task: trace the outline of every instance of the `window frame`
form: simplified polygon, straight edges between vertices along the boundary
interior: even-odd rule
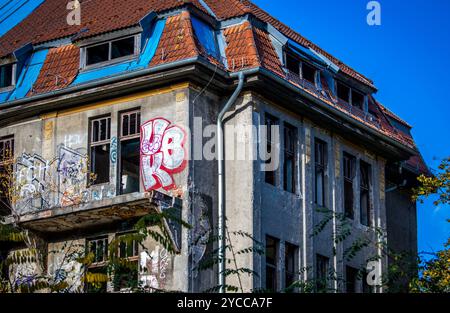
[[[264,115],[264,124],[266,127],[266,143],[265,141],[266,148],[266,152],[272,155],[275,147],[276,150],[276,141],[274,144],[271,131],[273,125],[280,125],[280,119],[269,113],[265,112]],[[277,187],[279,184],[278,180],[279,174],[277,169],[276,169],[272,171],[264,171],[264,182],[272,186]],[[267,174],[270,173],[268,172],[273,173],[273,182],[268,182]],[[269,159],[264,161],[266,164],[270,164],[272,159],[272,158]],[[269,126],[267,122],[267,121],[272,121],[272,122]],[[280,153],[280,151],[276,151],[276,152],[276,153]]]
[[[314,141],[314,202],[316,205],[324,208],[327,207],[327,195],[328,191],[327,184],[328,159],[328,143],[325,141],[315,136]],[[322,204],[319,204],[318,199],[318,173],[320,170],[322,177]],[[317,153],[318,151],[317,146],[320,144],[322,147],[322,154],[321,161],[323,162],[318,162],[318,157]]]
[[[345,217],[354,220],[355,218],[355,181],[357,173],[356,172],[356,156],[343,150],[342,159],[342,166],[343,188],[343,204],[344,213]],[[347,208],[346,194],[347,196],[346,189],[346,182],[352,185],[351,192],[352,199],[351,200],[352,204],[351,208]],[[350,167],[352,172],[350,173],[352,177],[348,177],[346,174],[346,157],[350,163]]]
[[[361,110],[368,113],[368,106],[366,105],[367,101],[367,94],[361,91],[356,88],[352,87],[348,84],[341,81],[337,79],[334,80],[335,84],[335,95],[337,99],[352,106],[352,107],[356,107]],[[348,99],[350,100],[346,101],[338,96],[338,93],[339,85],[341,85],[349,89]],[[363,101],[360,108],[359,104],[358,106],[353,103],[353,93],[356,93],[362,95],[363,99]]]
[[[283,167],[283,189],[288,192],[295,194],[297,194],[297,181],[298,169],[297,171],[298,163],[297,153],[298,149],[298,128],[287,122],[283,122]],[[288,190],[287,185],[288,184],[287,177],[287,169],[286,162],[288,157],[293,159],[291,178],[292,190]],[[287,136],[290,131],[292,135],[291,142],[292,146],[289,150],[287,147],[288,141]]]
[[[109,172],[110,167],[111,137],[111,123],[112,119],[111,114],[105,114],[103,115],[97,116],[89,118],[89,125],[88,129],[89,133],[88,138],[88,144],[89,166],[89,170],[87,174],[87,186],[94,186],[99,185],[106,184],[110,183],[110,170]],[[92,151],[93,147],[101,146],[104,145],[109,145],[108,166],[108,180],[104,182],[91,182],[90,176],[93,172]],[[108,120],[107,124],[106,135],[107,138],[105,140],[93,141],[94,128],[93,125],[95,121],[99,121],[104,119]]]
[[[0,158],[0,173],[2,173],[5,167],[11,167],[11,172],[13,171],[14,161],[15,144],[15,140],[14,135],[7,135],[9,136],[4,136],[0,138],[0,143],[4,144],[3,145],[3,149],[1,151]],[[10,210],[12,205],[10,202],[10,198],[8,198],[8,191],[3,196],[4,191],[0,191],[0,202],[4,197],[8,201],[0,204],[0,216],[2,213],[3,209],[6,209],[6,212],[8,212],[8,206]],[[6,143],[8,143],[11,151],[11,155],[9,156],[6,155],[6,151],[5,149]],[[3,188],[3,183],[2,181],[3,179],[0,175],[0,189]],[[12,177],[4,179],[9,181]],[[8,183],[12,186],[12,181]],[[7,173],[5,169],[6,175]]]
[[[266,253],[265,262],[265,271],[266,289],[268,289],[268,280],[267,276],[268,269],[270,269],[274,271],[274,275],[272,283],[273,283],[275,291],[274,289],[270,291],[275,292],[280,288],[279,275],[278,271],[279,267],[279,257],[280,253],[279,249],[280,245],[280,241],[278,238],[268,235],[266,235],[265,242],[265,249]],[[273,249],[275,250],[275,263],[273,264],[268,262],[267,250],[268,248],[268,240],[272,240],[274,245]]]
[[[300,79],[305,81],[317,88],[318,84],[318,77],[319,69],[309,62],[290,49],[285,49],[284,54],[284,68],[291,73],[294,74],[298,75]],[[306,79],[305,78],[303,74],[304,70],[303,69],[303,64],[307,64],[306,65],[314,70],[314,82],[312,82]],[[289,57],[298,62],[298,74],[290,71],[287,65],[287,63],[288,57]]]
[[[326,256],[320,254],[316,254],[315,271],[315,285],[316,291],[327,288],[328,286],[328,275],[330,268],[330,258]],[[319,261],[321,262],[323,261],[324,268],[319,268]],[[318,276],[323,276],[321,275],[324,274],[324,277],[320,277]],[[321,283],[325,283],[322,286]],[[324,269],[324,272],[321,271]]]
[[[118,63],[128,60],[136,59],[139,56],[141,48],[141,33],[135,34],[122,36],[108,40],[86,45],[86,46],[81,47],[80,59],[81,57],[80,66],[81,70],[87,70]],[[126,39],[133,37],[134,39],[134,50],[133,54],[128,55],[121,57],[116,58],[112,59],[112,43],[115,42]],[[95,63],[91,64],[87,64],[88,58],[88,49],[98,46],[108,44],[108,60]]]
[[[117,185],[118,194],[123,195],[122,178],[122,174],[121,176],[122,168],[122,153],[121,155],[122,145],[124,142],[140,138],[141,114],[142,116],[141,108],[135,108],[126,110],[119,112],[118,117],[118,131],[117,154],[118,152],[117,161],[117,171],[118,187]],[[137,133],[131,134],[123,135],[123,117],[128,115],[135,114],[139,114],[139,120],[136,116],[136,127]],[[139,185],[140,183],[140,169],[139,171]],[[130,120],[128,120],[129,126],[130,131]],[[140,192],[140,186],[138,190]]]
[[[288,288],[293,283],[298,280],[298,273],[296,270],[298,267],[298,256],[299,246],[296,245],[288,242],[285,242],[284,257],[285,258],[284,263],[284,280],[285,288]],[[288,270],[287,266],[288,262],[287,261],[289,256],[288,251],[288,250],[292,251],[291,257],[292,255],[293,259],[292,261],[293,265],[293,269],[292,271]],[[292,279],[292,283],[288,284],[288,279]]]
[[[0,87],[0,92],[8,91],[9,90],[14,89],[16,85],[16,81],[17,77],[16,78],[17,64],[16,62],[7,62],[3,64],[2,65],[0,61],[0,68],[2,67],[11,65],[12,67],[11,72],[12,70],[11,77],[11,85],[2,87]]]
[[[364,160],[360,159],[359,162],[359,198],[360,220],[360,224],[367,227],[371,227],[373,221],[372,216],[372,183],[373,185],[372,178],[373,177],[372,170],[372,165]],[[367,205],[366,217],[367,221],[363,221],[363,213],[362,215],[363,209],[362,205],[363,197],[363,192],[367,193],[367,201],[366,205]],[[367,184],[363,184],[363,169],[367,169]]]

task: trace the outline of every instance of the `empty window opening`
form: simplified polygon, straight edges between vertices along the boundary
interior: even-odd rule
[[[266,291],[277,291],[279,285],[278,282],[278,259],[279,251],[278,253],[279,245],[279,240],[270,236],[266,236],[266,247],[265,251],[266,261]]]
[[[365,96],[361,93],[354,90],[352,90],[352,105],[357,107],[362,110],[364,109]]]
[[[341,100],[347,103],[350,103],[350,88],[343,84],[339,82],[337,82],[337,97]]]
[[[316,69],[308,64],[304,62],[302,62],[302,78],[314,85],[315,85],[316,75]]]
[[[328,285],[329,263],[329,258],[318,254],[316,256],[316,280],[315,278],[316,286],[316,291],[319,292],[326,292],[327,290]]]
[[[345,216],[352,219],[354,218],[354,194],[353,185],[355,173],[355,157],[349,154],[344,152],[343,162],[344,190],[344,208]]]
[[[115,41],[114,40],[111,44],[111,59],[115,59],[135,54],[134,53],[135,45],[135,37],[129,37],[127,38]]]
[[[13,74],[14,64],[8,64],[0,66],[0,88],[4,88],[12,86],[14,83],[14,79]]]
[[[14,153],[14,137],[8,137],[0,139],[0,216],[5,215],[9,215],[11,212],[11,203],[13,187],[13,175]]]
[[[140,111],[133,111],[121,114],[120,121],[121,128],[120,131],[120,152],[119,169],[120,173],[119,177],[120,181],[120,193],[125,194],[139,191],[140,181],[140,123]]]
[[[370,193],[371,177],[370,172],[371,166],[367,163],[363,161],[360,161],[360,221],[362,225],[370,226],[371,219],[370,218]]]
[[[326,154],[327,144],[323,141],[316,138],[315,141],[315,152],[314,156],[315,166],[315,181],[314,185],[315,191],[315,202],[318,206],[325,207],[326,205],[325,200],[326,190],[325,175],[327,164],[327,152]]]
[[[352,267],[348,266],[346,266],[346,292],[349,293],[353,293],[357,292],[358,271],[358,270]]]
[[[300,63],[299,59],[295,57],[288,53],[286,53],[286,66],[287,70],[293,74],[300,76]]]
[[[113,285],[115,291],[119,291],[124,289],[135,288],[138,286],[138,272],[139,250],[139,242],[131,238],[127,238],[127,234],[123,235],[119,235],[118,257],[122,260],[121,264],[115,268],[114,274]]]
[[[297,270],[296,270],[298,262],[297,260],[298,258],[298,246],[289,243],[285,243],[285,284],[286,288],[288,288],[294,284],[298,279]]]
[[[100,184],[109,182],[110,158],[110,141],[111,133],[110,129],[111,125],[111,117],[104,117],[102,118],[98,118],[91,120],[90,157],[90,166],[91,182],[94,184]]]
[[[296,192],[296,173],[297,175],[296,167],[297,169],[296,154],[297,140],[296,131],[297,129],[293,126],[286,123],[284,129],[284,182],[283,180],[284,189],[289,192],[294,193]]]

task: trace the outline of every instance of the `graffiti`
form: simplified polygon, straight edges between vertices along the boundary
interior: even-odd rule
[[[117,161],[117,137],[112,137],[111,141],[110,154],[110,159],[112,164],[115,164]]]
[[[184,146],[186,136],[183,129],[174,125],[170,126],[170,122],[163,118],[157,118],[148,121],[141,126],[141,169],[143,184],[146,191],[154,190],[162,187],[163,189],[168,190],[172,189],[176,187],[172,175],[183,170],[186,164],[185,160],[186,154]]]
[[[82,182],[86,179],[87,157],[76,151],[63,145],[59,147],[58,161],[58,171],[63,179],[67,179],[71,184],[78,184]]]
[[[194,226],[191,231],[192,241],[191,251],[194,264],[198,264],[205,255],[210,236],[212,231],[210,218],[211,220],[212,199],[210,196],[203,194],[195,194],[193,197],[193,212]]]
[[[65,135],[64,138],[64,146],[67,147],[72,148],[72,147],[80,144],[81,142],[81,136],[77,134],[75,135]]]
[[[160,246],[156,246],[154,250],[149,255],[147,251],[141,252],[140,257],[140,263],[141,273],[140,278],[141,284],[143,288],[158,289],[164,289],[166,282],[167,275],[167,271],[170,261],[171,261],[169,252],[164,248],[161,249]]]

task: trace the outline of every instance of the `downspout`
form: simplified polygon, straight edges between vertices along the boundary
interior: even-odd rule
[[[243,87],[245,74],[241,71],[238,76],[239,82],[237,87],[221,111],[219,112],[217,120],[217,149],[218,171],[218,236],[219,240],[218,245],[219,260],[218,271],[218,279],[221,293],[225,293],[225,255],[224,251],[225,245],[225,219],[224,186],[225,180],[223,168],[224,151],[223,125],[223,119],[225,114],[235,102]]]

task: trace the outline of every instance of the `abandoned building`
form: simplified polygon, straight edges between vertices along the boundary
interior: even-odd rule
[[[118,285],[106,282],[96,286],[95,291],[116,292],[128,290],[127,280],[135,279],[142,288],[192,292],[201,292],[224,284],[238,285],[236,274],[223,276],[223,270],[233,266],[225,261],[203,270],[197,266],[217,248],[231,242],[233,249],[226,249],[226,257],[234,257],[237,267],[249,268],[257,274],[241,276],[242,291],[266,290],[283,291],[295,281],[312,282],[315,287],[325,287],[338,292],[382,292],[386,289],[358,275],[372,259],[375,280],[386,273],[390,260],[379,245],[366,244],[350,258],[348,254],[361,237],[373,243],[383,240],[395,251],[417,252],[416,205],[411,200],[411,189],[418,175],[429,172],[411,136],[411,126],[375,99],[376,88],[373,82],[247,0],[92,0],[68,10],[67,1],[55,0],[24,1],[18,0],[0,6],[0,165],[1,173],[12,172],[11,192],[3,191],[1,198],[1,214],[3,221],[27,230],[38,244],[41,258],[9,268],[7,275],[21,282],[35,275],[54,276],[64,270],[71,292],[93,291],[81,277],[83,273],[106,273],[108,246],[114,238],[133,231],[133,222],[147,214],[175,208],[191,228],[167,219],[165,226],[176,251],[171,253],[150,236],[142,244],[128,243],[119,253],[137,265],[134,272],[107,274],[122,277]],[[238,147],[251,143],[270,154],[270,159],[240,157]],[[95,260],[86,266],[64,257],[74,249],[93,252]],[[3,259],[14,252],[30,249],[26,246],[4,246],[1,242]],[[217,157],[210,159],[201,156],[211,140]],[[253,126],[259,131],[237,132],[227,126]],[[262,170],[273,158],[280,159],[277,167]],[[227,239],[209,240],[216,232],[227,234]],[[78,9],[81,24],[69,22]],[[212,124],[214,132],[202,131]],[[326,279],[331,272],[338,279]]]

